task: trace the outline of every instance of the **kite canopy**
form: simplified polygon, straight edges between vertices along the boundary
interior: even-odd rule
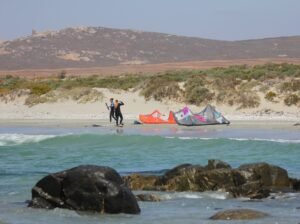
[[[174,113],[175,121],[176,119],[177,124],[181,125],[190,126],[211,125],[222,124],[230,124],[230,122],[219,112],[215,110],[215,108],[210,105],[207,105],[205,109],[198,113],[194,113],[187,107],[185,107],[177,112]]]
[[[165,116],[158,110],[156,110],[151,113],[152,114],[143,115],[139,115],[139,119],[142,123],[147,124],[176,124],[176,122],[173,115],[173,112],[169,112],[169,114],[168,118],[163,117]]]

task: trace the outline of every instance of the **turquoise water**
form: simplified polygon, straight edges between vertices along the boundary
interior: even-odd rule
[[[245,202],[240,199],[232,199],[224,192],[215,192],[193,193],[189,192],[177,193],[168,193],[158,192],[164,200],[158,203],[140,203],[142,214],[137,216],[123,215],[104,215],[78,214],[73,211],[57,209],[51,211],[29,209],[24,201],[30,199],[32,186],[41,178],[49,173],[59,171],[83,164],[91,164],[109,166],[114,168],[123,175],[133,172],[147,172],[158,173],[183,163],[201,164],[205,165],[208,159],[221,159],[236,167],[244,163],[259,162],[268,162],[282,167],[288,170],[290,176],[300,178],[300,130],[244,129],[235,129],[223,127],[178,129],[173,127],[169,128],[143,127],[118,129],[105,127],[101,128],[34,128],[30,127],[14,128],[1,127],[0,132],[0,223],[153,223],[200,223],[216,223],[207,219],[220,209],[241,208],[253,208],[271,213],[271,217],[251,223],[300,223],[300,197],[299,193],[277,195],[275,199],[265,199],[261,202]]]

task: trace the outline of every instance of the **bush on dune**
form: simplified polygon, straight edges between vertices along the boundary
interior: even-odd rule
[[[280,87],[281,92],[291,92],[300,91],[300,80],[298,79],[293,79],[289,81],[283,83]]]
[[[174,81],[170,81],[166,79],[156,78],[157,79],[154,78],[145,83],[143,88],[140,94],[145,97],[146,100],[150,100],[152,98],[156,100],[161,101],[164,99],[175,99],[175,100],[180,98],[182,92],[178,84]]]
[[[39,104],[46,103],[52,103],[60,101],[68,100],[72,100],[82,104],[95,102],[103,99],[103,93],[91,88],[83,87],[84,88],[78,87],[77,88],[69,89],[58,89],[54,91],[51,91],[43,95],[31,95],[25,99],[25,105],[32,106]]]
[[[206,75],[202,74],[198,75],[196,75],[189,78],[185,84],[184,86],[185,90],[185,95],[184,93],[185,98],[185,102],[192,104],[199,105],[212,101],[215,95],[216,94],[212,92],[207,88],[206,87],[209,82],[207,79]]]
[[[274,102],[274,98],[278,96],[277,95],[275,92],[271,91],[270,91],[265,95],[265,99],[271,102]]]
[[[51,91],[52,90],[50,86],[45,83],[31,83],[27,85],[27,88],[30,89],[30,93],[33,95],[40,96],[45,94]]]
[[[285,96],[284,102],[287,106],[298,105],[298,104],[300,101],[300,97],[298,95],[294,94],[289,94],[286,98]]]
[[[187,103],[194,104],[198,106],[202,105],[200,104],[208,103],[213,100],[213,99],[215,95],[214,93],[210,92],[210,90],[204,87],[198,86],[193,87],[190,91],[186,91],[185,96],[185,100]]]

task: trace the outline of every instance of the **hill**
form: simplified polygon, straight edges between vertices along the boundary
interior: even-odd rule
[[[87,27],[85,28],[69,28],[54,32],[45,32],[39,33],[35,32],[30,36],[10,41],[0,42],[0,70],[37,69],[72,68],[84,68],[123,65],[131,65],[152,64],[173,62],[196,61],[221,60],[247,59],[270,58],[300,58],[300,36],[272,38],[265,39],[238,41],[222,41],[172,35],[160,33],[145,32],[130,30],[124,30],[96,27]]]

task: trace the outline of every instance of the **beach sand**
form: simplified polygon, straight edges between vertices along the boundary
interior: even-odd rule
[[[109,113],[105,103],[109,103],[109,98],[113,97],[124,102],[125,106],[122,107],[122,111],[125,121],[132,120],[137,120],[139,114],[148,114],[157,109],[164,113],[167,119],[169,111],[177,111],[185,106],[189,106],[193,112],[200,112],[206,105],[201,106],[187,105],[184,103],[172,101],[166,101],[162,102],[153,100],[153,99],[147,101],[137,92],[103,89],[96,89],[102,92],[103,96],[103,99],[96,102],[81,103],[71,100],[65,100],[53,103],[43,103],[30,107],[24,104],[25,100],[25,97],[20,97],[8,102],[0,101],[0,120],[5,123],[15,122],[13,121],[32,120],[33,124],[40,120],[61,120],[70,123],[76,123],[82,120],[93,120],[101,123],[108,120]],[[295,123],[300,122],[300,108],[295,106],[288,107],[282,103],[274,103],[266,101],[262,96],[260,107],[242,110],[226,105],[218,104],[212,101],[212,105],[228,119],[232,121],[283,121]]]

